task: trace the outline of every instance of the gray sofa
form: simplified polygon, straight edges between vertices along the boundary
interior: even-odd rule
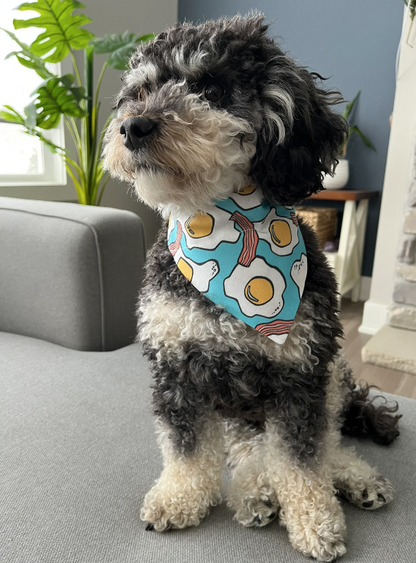
[[[162,468],[155,438],[151,410],[150,375],[139,344],[133,343],[135,330],[134,309],[144,261],[143,229],[139,218],[131,213],[109,209],[87,208],[83,206],[0,198],[0,563],[202,563],[305,562],[304,558],[290,547],[285,530],[275,522],[262,529],[246,529],[237,524],[224,503],[213,509],[209,517],[197,528],[160,534],[147,531],[138,514],[143,498]],[[387,449],[365,441],[347,441],[392,480],[398,491],[394,503],[376,512],[365,512],[344,503],[349,533],[345,562],[410,563],[416,562],[416,498],[415,475],[416,443],[416,401],[398,398],[403,417],[401,437]]]

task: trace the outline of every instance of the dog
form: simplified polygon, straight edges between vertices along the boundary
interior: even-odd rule
[[[123,86],[115,101],[117,113],[107,129],[103,154],[105,170],[132,185],[140,200],[159,212],[165,221],[148,258],[138,309],[139,339],[151,364],[154,380],[153,404],[165,469],[146,497],[140,516],[149,529],[160,531],[198,525],[213,506],[219,503],[224,456],[232,474],[227,499],[237,521],[246,526],[264,526],[278,516],[294,548],[321,561],[330,561],[345,553],[345,523],[339,494],[362,509],[375,510],[393,500],[393,485],[351,450],[341,446],[341,432],[367,436],[386,445],[399,436],[397,406],[370,401],[368,385],[357,387],[342,352],[336,281],[311,228],[295,218],[292,206],[322,189],[323,174],[333,174],[348,125],[331,107],[343,100],[339,92],[322,89],[322,77],[294,63],[267,34],[268,27],[260,13],[198,24],[182,23],[158,35],[151,43],[139,46],[122,78]],[[233,202],[254,190],[260,192],[260,200],[283,210],[282,226],[303,239],[307,260],[300,300],[288,332],[269,337],[206,296],[203,289],[220,268],[214,264],[204,271],[196,260],[194,269],[202,272],[198,284],[177,260],[182,231],[171,234],[179,223],[193,233],[178,217],[206,218],[213,209],[225,214],[220,202]],[[246,234],[235,224],[227,229],[238,241]]]

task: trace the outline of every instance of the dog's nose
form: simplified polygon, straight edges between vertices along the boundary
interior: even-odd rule
[[[137,149],[141,146],[143,138],[149,135],[155,128],[156,123],[149,119],[142,117],[130,117],[123,121],[120,128],[120,134],[124,136],[124,144],[129,150],[133,151]]]

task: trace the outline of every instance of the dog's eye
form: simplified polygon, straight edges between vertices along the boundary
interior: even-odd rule
[[[220,101],[222,97],[223,97],[225,92],[223,86],[217,83],[212,83],[207,85],[206,85],[203,90],[203,95],[205,99],[212,102],[216,102]]]
[[[112,105],[111,110],[113,111],[118,110],[121,106],[126,101],[125,98],[119,98],[116,102],[116,103]]]
[[[147,96],[147,93],[145,89],[144,88],[140,88],[138,92],[138,101],[145,101]]]

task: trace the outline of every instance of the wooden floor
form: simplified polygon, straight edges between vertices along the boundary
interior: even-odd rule
[[[363,309],[363,302],[353,303],[345,298],[342,302],[340,317],[344,327],[345,337],[344,343],[346,356],[353,370],[356,381],[364,380],[371,384],[377,385],[382,391],[416,399],[416,375],[393,370],[370,364],[361,362],[361,347],[372,337],[358,332],[358,328],[361,324]]]

